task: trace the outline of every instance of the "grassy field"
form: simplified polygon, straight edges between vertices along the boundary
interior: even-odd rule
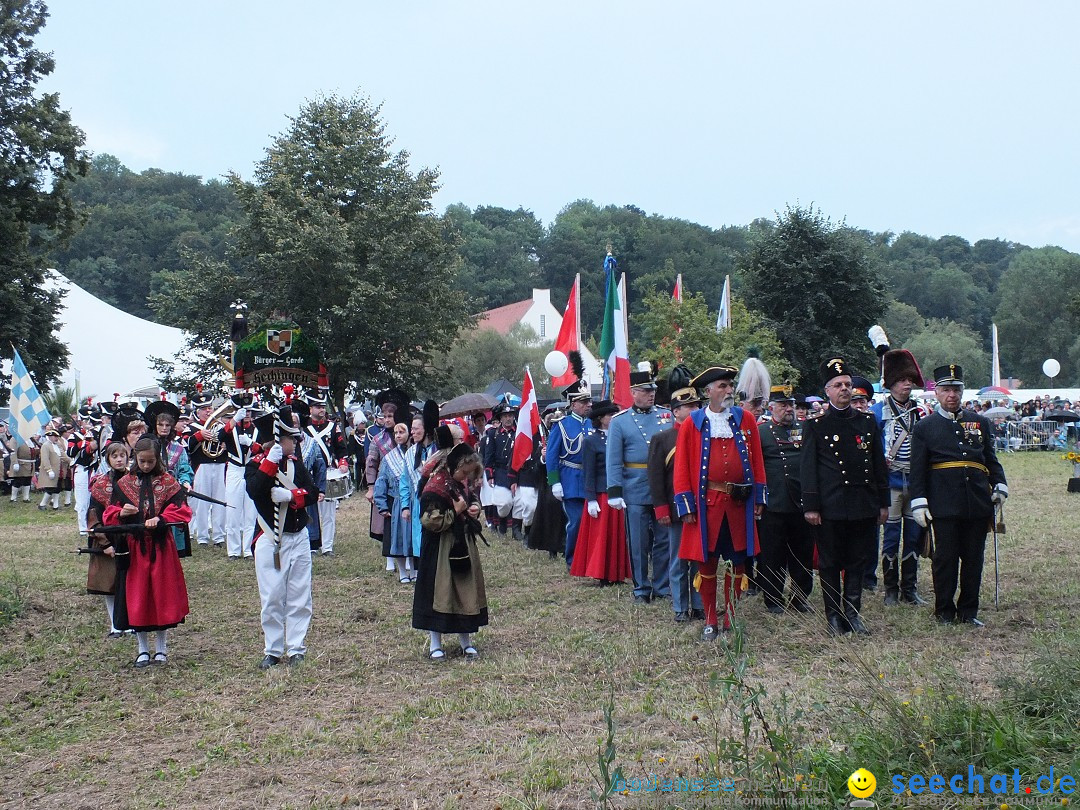
[[[0,505],[0,807],[596,808],[602,767],[626,777],[700,775],[821,779],[832,805],[851,800],[841,786],[856,757],[880,750],[882,761],[864,763],[884,786],[896,761],[925,771],[976,755],[971,712],[1002,728],[1001,757],[1009,753],[1009,723],[1018,750],[1041,712],[1050,716],[1028,753],[1061,751],[1058,762],[1024,761],[1021,769],[1074,765],[1079,713],[1075,669],[1080,593],[1075,500],[1065,490],[1070,467],[1055,454],[1035,453],[1004,458],[1012,495],[1004,511],[1009,530],[1001,539],[1001,607],[993,606],[993,556],[988,547],[981,630],[937,627],[928,608],[883,608],[880,593],[863,601],[872,639],[828,639],[814,592],[815,615],[768,615],[757,597],[741,604],[744,651],[698,642],[701,625],[676,626],[668,604],[633,605],[628,587],[602,588],[567,577],[563,563],[496,538],[482,551],[493,623],[477,636],[482,659],[468,663],[457,653],[440,665],[426,660],[424,635],[410,628],[411,588],[384,571],[375,543],[367,537],[367,502],[355,496],[340,509],[336,559],[315,559],[314,616],[305,666],[260,673],[259,602],[253,567],[203,548],[184,563],[193,613],[171,636],[169,666],[135,671],[133,640],[107,640],[103,602],[84,593],[86,558],[67,553],[78,545],[73,512],[40,513],[33,504]],[[615,792],[603,801],[613,807],[683,808],[715,806],[718,797]],[[1015,696],[1035,684],[1040,690],[1026,710]],[[931,596],[928,564],[920,572],[921,592]],[[610,735],[612,748],[598,760],[598,746]],[[894,806],[923,806],[911,797]],[[1045,708],[1048,690],[1060,704]],[[877,806],[891,806],[881,789]]]

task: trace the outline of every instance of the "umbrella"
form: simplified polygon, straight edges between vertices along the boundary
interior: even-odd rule
[[[445,419],[460,416],[468,415],[475,412],[490,410],[496,403],[495,398],[483,393],[466,393],[448,401],[440,406],[440,418]]]
[[[982,412],[984,415],[989,417],[1002,416],[1013,419],[1017,419],[1018,417],[1016,413],[1012,408],[1002,407],[993,407]]]
[[[1063,410],[1055,410],[1047,411],[1042,414],[1042,420],[1046,420],[1062,422],[1075,422],[1080,421],[1080,415],[1073,411]]]

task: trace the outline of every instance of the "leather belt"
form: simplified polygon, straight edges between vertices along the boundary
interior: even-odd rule
[[[737,483],[727,482],[721,482],[707,481],[707,489],[722,492],[730,495],[732,492],[735,486],[744,486],[742,482]]]
[[[972,461],[952,461],[948,462],[941,462],[930,465],[932,470],[967,468],[977,469],[985,474],[989,474],[988,468],[981,463]]]
[[[647,469],[648,466],[647,463],[637,463],[627,462],[623,464],[625,468],[634,469]]]

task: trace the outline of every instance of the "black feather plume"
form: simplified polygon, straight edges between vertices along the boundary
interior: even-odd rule
[[[579,380],[584,378],[585,375],[583,359],[581,354],[579,351],[573,350],[568,353],[569,364],[572,370]]]
[[[667,380],[668,391],[673,394],[680,389],[689,387],[694,375],[689,371],[685,365],[679,364],[670,370]]]
[[[422,415],[425,435],[429,437],[434,437],[435,430],[438,426],[439,422],[439,406],[437,402],[429,399],[424,403]]]

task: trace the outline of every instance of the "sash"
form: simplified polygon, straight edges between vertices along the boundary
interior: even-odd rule
[[[284,528],[289,502],[275,504],[275,525],[272,530],[259,511],[256,508],[256,520],[264,536],[272,537],[274,566],[276,570],[280,570],[280,543]],[[275,483],[288,489],[294,489],[294,470],[293,463],[290,458],[286,463],[286,471],[282,471],[279,466],[275,479]]]
[[[330,435],[334,426],[334,421],[328,421],[324,429],[320,431],[315,429],[313,425],[307,426],[307,433],[316,443],[323,454],[328,466],[333,466],[333,456],[330,450],[324,442],[324,437]]]

